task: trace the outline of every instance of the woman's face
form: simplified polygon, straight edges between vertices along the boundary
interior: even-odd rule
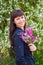
[[[25,17],[26,16],[23,15],[19,16],[14,19],[14,23],[15,23],[17,27],[22,28],[24,28],[25,22],[26,22]]]

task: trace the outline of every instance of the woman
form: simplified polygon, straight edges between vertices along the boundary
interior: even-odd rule
[[[16,64],[19,65],[34,65],[34,61],[32,55],[32,53],[26,43],[21,39],[19,35],[20,35],[20,33],[24,32],[25,33],[26,20],[25,16],[23,12],[24,11],[18,10],[13,10],[11,14],[10,23],[10,37],[11,45],[14,49],[15,47],[16,57]]]

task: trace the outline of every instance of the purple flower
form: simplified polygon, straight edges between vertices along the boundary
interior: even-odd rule
[[[32,28],[27,26],[26,27],[26,31],[29,36],[30,36],[31,40],[31,42],[34,42],[36,40],[40,40],[40,39],[32,35],[34,34],[34,33]]]
[[[32,28],[27,26],[26,25],[26,29],[25,32],[26,30],[25,34],[23,31],[21,34],[20,38],[26,43],[32,43],[37,40],[41,40],[40,39],[32,35],[34,34]]]
[[[27,33],[22,32],[20,38],[26,43],[28,43],[29,39],[29,35],[28,37]]]
[[[41,39],[36,37],[36,40],[40,40]]]
[[[33,31],[32,28],[29,28],[27,32],[29,36],[32,36],[33,35]]]

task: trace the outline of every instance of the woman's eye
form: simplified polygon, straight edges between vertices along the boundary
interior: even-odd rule
[[[15,19],[18,20],[19,20],[19,18]]]
[[[24,18],[24,16],[20,17],[23,18]]]

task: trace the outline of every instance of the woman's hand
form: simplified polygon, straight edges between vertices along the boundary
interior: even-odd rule
[[[37,47],[36,49],[36,46],[32,43],[29,44],[30,51],[36,51]]]

